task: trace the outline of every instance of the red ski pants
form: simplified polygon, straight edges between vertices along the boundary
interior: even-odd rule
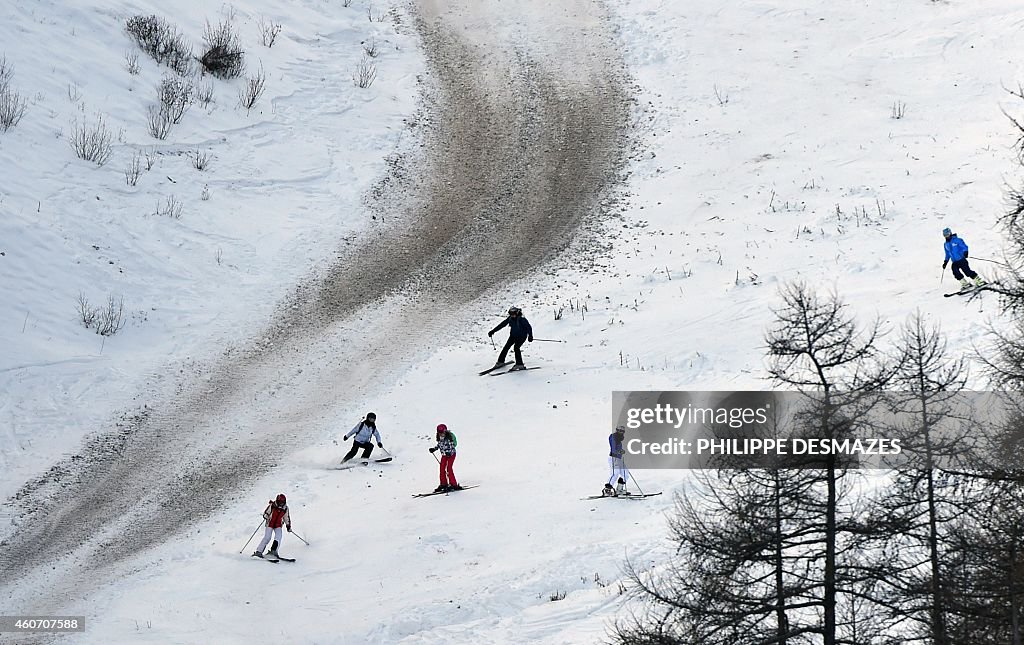
[[[456,486],[457,482],[453,470],[453,463],[457,455],[442,455],[440,462],[440,485]]]

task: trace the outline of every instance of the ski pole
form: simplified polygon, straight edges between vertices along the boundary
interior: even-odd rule
[[[535,338],[534,341],[539,342],[557,342],[562,343],[567,342],[563,340],[551,339],[545,339]]]
[[[977,257],[970,258],[971,259],[993,263],[999,265],[1009,268],[1011,266],[1005,263],[989,259]]]
[[[310,545],[307,541],[294,531],[291,531],[292,535],[293,535],[302,541],[308,546]]]
[[[242,553],[246,549],[248,545],[255,536],[258,531],[263,525],[262,519],[260,523],[256,528],[253,533],[239,552]]]
[[[635,485],[640,492],[641,496],[643,496],[644,492],[643,490],[637,482],[637,478],[633,476],[633,472],[631,470],[630,473],[630,477],[633,481],[633,485]]]

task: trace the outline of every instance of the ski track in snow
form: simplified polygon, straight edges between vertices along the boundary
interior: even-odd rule
[[[417,22],[430,69],[426,114],[432,125],[425,135],[424,154],[391,225],[347,253],[319,278],[300,286],[254,345],[228,354],[178,394],[158,402],[120,428],[98,436],[80,457],[67,461],[17,493],[17,505],[28,512],[0,550],[0,585],[19,610],[51,611],[82,598],[121,573],[117,564],[154,547],[218,510],[234,492],[268,471],[278,460],[265,448],[270,441],[284,454],[304,444],[310,432],[336,408],[390,382],[390,374],[423,354],[423,340],[443,337],[465,321],[459,312],[467,302],[563,251],[573,231],[614,181],[620,162],[626,111],[622,69],[609,48],[599,8],[588,0],[573,0],[555,8],[536,2],[513,23],[500,3],[467,1],[423,4]],[[318,180],[316,145],[309,168],[291,168],[273,178],[276,184]],[[581,29],[592,35],[569,47],[560,35]],[[275,99],[287,120],[289,102],[306,100],[295,94]],[[445,320],[418,314],[424,308],[447,310]],[[257,148],[266,129],[281,126],[268,124],[250,142]],[[258,187],[259,181],[235,180],[232,185]]]

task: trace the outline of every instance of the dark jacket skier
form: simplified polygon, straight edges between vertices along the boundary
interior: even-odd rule
[[[533,342],[532,328],[528,320],[524,317],[520,308],[512,306],[508,311],[508,317],[488,333],[489,338],[507,325],[510,330],[510,335],[497,360],[496,367],[505,364],[509,348],[514,348],[515,365],[511,370],[525,369],[520,348],[525,341]]]

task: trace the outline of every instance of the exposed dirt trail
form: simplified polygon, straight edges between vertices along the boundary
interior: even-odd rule
[[[473,299],[547,261],[565,249],[584,218],[598,214],[598,200],[616,182],[624,157],[627,96],[624,72],[614,52],[609,26],[598,0],[504,3],[494,0],[423,0],[415,13],[431,76],[425,84],[423,150],[400,194],[387,200],[389,228],[371,234],[323,274],[296,288],[294,296],[249,348],[232,352],[182,390],[94,442],[82,456],[58,465],[48,475],[26,485],[12,502],[24,515],[0,548],[0,597],[13,613],[58,609],[68,601],[82,598],[113,575],[113,565],[180,533],[182,528],[216,511],[223,501],[274,466],[263,447],[270,437],[287,449],[304,445],[305,433],[338,405],[382,386],[394,374],[454,326],[465,323],[463,311]]]

